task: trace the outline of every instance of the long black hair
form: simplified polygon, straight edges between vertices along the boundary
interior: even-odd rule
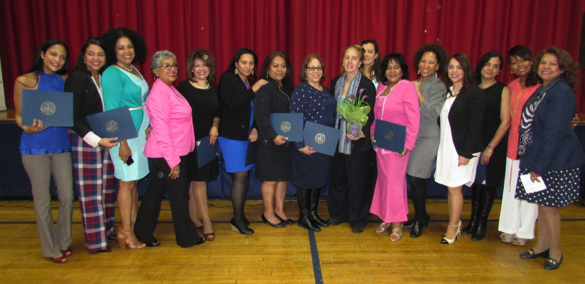
[[[294,89],[293,84],[292,71],[292,66],[288,58],[284,52],[276,50],[269,53],[265,59],[262,66],[260,74],[260,78],[268,78],[268,71],[272,62],[274,58],[279,57],[283,58],[286,62],[287,70],[284,77],[281,82],[283,87],[289,91],[293,92],[291,91]]]
[[[232,58],[228,64],[228,66],[226,70],[226,73],[234,73],[236,69],[235,65],[239,60],[241,56],[245,54],[249,54],[253,56],[254,60],[254,67],[249,77],[252,77],[255,81],[257,72],[256,72],[258,64],[258,57],[254,51],[252,49],[248,48],[239,48],[234,54]]]
[[[78,56],[75,65],[74,69],[77,70],[83,71],[87,73],[91,73],[84,62],[84,56],[86,52],[88,47],[93,44],[94,45],[101,47],[104,51],[105,53],[105,47],[101,39],[96,37],[89,37],[83,45],[79,55]],[[107,66],[107,56],[105,59],[104,65],[100,68],[99,73],[101,75],[106,68]]]
[[[42,71],[44,66],[43,59],[41,55],[46,53],[49,48],[55,45],[62,45],[64,48],[66,53],[65,62],[63,66],[55,73],[61,75],[67,74],[69,61],[69,50],[67,45],[62,41],[58,39],[49,39],[41,44],[40,48],[36,53],[35,58],[30,68],[25,73],[33,73],[37,74]]]
[[[475,81],[477,84],[481,83],[482,78],[481,73],[482,69],[484,68],[491,58],[497,57],[500,61],[500,70],[501,70],[503,63],[503,59],[502,55],[498,52],[494,51],[490,51],[490,52],[485,53],[480,59],[476,66],[475,71]]]

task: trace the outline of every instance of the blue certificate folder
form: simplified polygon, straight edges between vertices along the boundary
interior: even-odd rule
[[[44,126],[69,127],[73,127],[73,94],[70,92],[65,92],[45,91],[24,89],[22,92],[22,125],[31,126],[34,118],[42,120]]]
[[[308,146],[313,147],[316,152],[331,156],[333,156],[335,152],[340,135],[340,130],[335,128],[307,121],[304,128],[304,143]]]
[[[213,160],[217,156],[218,152],[218,142],[216,141],[214,145],[210,145],[210,136],[205,137],[196,141],[196,147],[198,162],[198,169],[204,166]]]
[[[287,141],[292,142],[299,142],[303,140],[303,113],[271,113],[270,118],[271,124],[277,134],[288,138]]]
[[[406,127],[401,125],[377,119],[376,122],[376,127],[374,135],[374,140],[377,142],[373,143],[373,147],[374,146],[398,153],[402,153],[404,149],[406,131]]]
[[[97,135],[103,138],[109,138],[118,137],[117,141],[123,141],[138,137],[132,118],[129,111],[128,106],[119,108],[87,116],[87,119],[93,132]]]

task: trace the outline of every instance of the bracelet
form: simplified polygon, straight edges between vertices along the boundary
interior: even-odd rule
[[[492,153],[492,151],[489,147],[484,150],[488,151],[490,153]]]
[[[215,125],[215,124],[211,127],[216,127],[214,128],[218,129],[218,125]]]

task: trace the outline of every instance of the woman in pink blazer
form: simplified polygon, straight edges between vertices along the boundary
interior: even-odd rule
[[[373,110],[375,119],[406,126],[406,132],[404,148],[399,153],[380,148],[375,148],[377,160],[378,174],[372,203],[370,209],[371,213],[378,216],[382,221],[376,230],[377,233],[387,232],[391,226],[390,240],[393,242],[398,241],[402,238],[402,222],[407,221],[408,207],[407,195],[406,172],[409,157],[409,153],[414,147],[418,135],[420,115],[418,96],[415,84],[408,80],[409,76],[408,67],[403,55],[399,53],[392,53],[385,56],[380,65],[380,70],[377,70],[379,84],[377,89],[376,102]],[[374,136],[376,129],[376,120],[371,126],[371,140],[375,143]]]
[[[157,51],[151,60],[151,68],[155,80],[146,103],[146,109],[152,129],[146,142],[144,153],[152,163],[150,183],[142,200],[135,225],[134,231],[137,238],[148,246],[154,247],[160,245],[153,235],[158,219],[162,196],[168,191],[177,245],[184,247],[189,247],[203,243],[189,214],[188,207],[188,185],[185,174],[186,170],[185,156],[195,148],[195,140],[193,132],[192,111],[188,101],[171,85],[177,78],[178,66],[175,55],[169,51]]]

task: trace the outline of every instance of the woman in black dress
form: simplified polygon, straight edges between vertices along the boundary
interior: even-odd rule
[[[487,227],[487,222],[497,189],[503,185],[505,170],[507,147],[507,133],[510,126],[510,91],[506,85],[496,80],[504,60],[499,52],[491,51],[482,56],[475,70],[475,80],[479,83],[478,87],[484,90],[485,109],[482,127],[482,140],[484,148],[480,158],[481,165],[485,165],[485,180],[478,181],[477,177],[472,187],[472,212],[469,225],[460,232],[464,235],[471,234],[474,241],[478,241],[484,238]]]
[[[320,227],[326,227],[330,225],[318,216],[317,212],[321,188],[327,184],[327,179],[331,163],[331,157],[314,151],[312,147],[307,146],[303,141],[295,143],[296,151],[292,150],[292,182],[297,188],[297,195],[300,212],[298,222],[299,226],[311,231],[321,231]],[[334,98],[328,88],[324,87],[321,83],[325,78],[325,65],[321,57],[316,54],[308,54],[305,59],[300,72],[299,78],[302,83],[298,85],[292,95],[290,107],[290,113],[303,113],[304,122],[309,121],[327,126],[333,127],[335,123],[335,114],[336,104]]]
[[[210,144],[214,145],[218,136],[219,120],[220,111],[219,106],[218,88],[215,82],[215,76],[216,72],[214,59],[208,51],[203,49],[195,49],[188,55],[186,67],[188,80],[182,81],[177,86],[177,90],[187,99],[192,109],[195,139],[200,140],[207,136]],[[215,235],[213,231],[207,204],[207,190],[206,183],[212,181],[216,180],[219,173],[219,163],[217,157],[205,165],[198,165],[197,150],[196,149],[187,155],[188,168],[187,177],[191,182],[190,189],[189,211],[192,219],[199,231],[203,231],[204,239],[208,241],[214,240]],[[198,210],[204,222],[199,221],[197,214]]]
[[[289,113],[290,96],[293,89],[292,70],[291,65],[284,52],[280,51],[272,51],[266,58],[261,69],[260,76],[268,81],[267,85],[259,89],[254,100],[255,121],[258,128],[258,142],[256,146],[256,177],[263,182],[261,188],[265,208],[262,218],[264,222],[274,227],[281,228],[293,223],[286,215],[283,209],[288,182],[291,178],[291,144],[286,141],[286,137],[277,134],[270,123],[270,113]]]

